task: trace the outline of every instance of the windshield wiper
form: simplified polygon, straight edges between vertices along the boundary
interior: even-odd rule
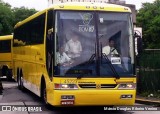
[[[87,61],[87,65],[91,63],[94,59],[96,56],[96,42],[95,44],[95,53],[91,55],[90,59]],[[84,75],[86,73],[83,73],[78,76],[77,75],[77,79],[81,79]]]
[[[92,54],[90,58],[85,64],[89,65],[87,64],[89,64],[93,61],[96,56],[96,54]],[[79,75],[78,74],[77,79],[81,79],[84,75],[86,73],[83,73]]]
[[[119,75],[112,64],[111,65],[111,61],[110,61],[105,53],[102,53],[103,59],[104,57],[106,61],[107,60],[109,63],[109,65],[112,71],[115,75],[116,79],[120,79],[120,76]]]
[[[85,74],[81,74],[77,76],[77,79],[81,79],[84,75]]]
[[[111,61],[110,61],[105,53],[102,53],[102,43],[100,43],[101,48],[100,46],[101,51],[100,49],[101,55],[101,65],[102,63],[102,59],[105,58],[105,60],[109,62],[109,65],[116,78],[116,79],[120,79],[120,76],[119,75],[112,64],[111,65]]]

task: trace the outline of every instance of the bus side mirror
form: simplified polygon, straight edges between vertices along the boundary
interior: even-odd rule
[[[143,51],[142,40],[141,36],[139,35],[135,32],[134,36],[135,42],[136,47],[135,45],[136,49],[135,47],[136,51],[136,52],[137,54],[136,53],[137,56],[141,55],[142,51]]]

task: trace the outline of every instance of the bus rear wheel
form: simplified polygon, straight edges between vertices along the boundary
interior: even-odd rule
[[[21,89],[20,85],[21,81],[20,83],[20,78],[19,71],[17,71],[17,79],[18,85],[18,89]]]
[[[7,67],[8,66],[3,66],[2,69],[2,76],[6,76],[7,80],[10,81],[12,80],[12,70]]]
[[[6,74],[8,82],[9,81],[13,80],[12,79],[12,71],[8,69]]]
[[[20,88],[23,92],[24,89],[23,80],[23,74],[21,70],[20,75]]]
[[[23,74],[21,70],[19,74],[19,72],[17,72],[18,80],[18,88],[23,91],[24,90],[23,81]]]

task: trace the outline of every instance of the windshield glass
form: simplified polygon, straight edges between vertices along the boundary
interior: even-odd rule
[[[106,12],[104,13],[100,12],[96,12],[68,11],[57,11],[56,16],[56,26],[57,30],[55,34],[56,34],[55,58],[55,65],[57,69],[56,75],[61,76],[71,76],[75,77],[83,75],[83,77],[113,77],[116,73],[120,76],[128,76],[133,75],[133,63],[134,63],[132,55],[133,51],[133,47],[131,42],[133,42],[131,25],[129,19],[130,21],[130,14],[126,13],[112,13]]]
[[[99,13],[98,16],[98,30],[99,40],[101,48],[102,58],[100,66],[102,76],[109,75],[114,75],[112,71],[109,70],[109,62],[110,62],[115,69],[117,73],[121,76],[133,75],[133,66],[134,60],[133,53],[133,41],[131,25],[130,20],[130,15],[127,13]],[[107,60],[108,57],[109,61]]]

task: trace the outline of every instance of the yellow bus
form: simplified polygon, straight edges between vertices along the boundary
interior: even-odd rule
[[[13,35],[6,35],[4,36],[0,36],[0,76],[6,76],[8,80],[11,80],[12,78],[12,69],[13,65],[12,60],[12,55],[13,49],[12,51],[13,47],[12,49],[13,37]]]
[[[135,59],[133,29],[131,11],[128,7],[104,3],[77,3],[71,2],[73,3],[63,3],[55,4],[51,7],[39,12],[16,24],[14,28],[14,41],[16,41],[13,45],[13,52],[14,74],[17,80],[19,89],[26,88],[42,98],[44,103],[53,105],[54,106],[63,106],[67,105],[78,106],[109,105],[134,105],[135,101],[136,91]],[[112,56],[103,52],[103,48],[108,44],[111,38],[115,43],[116,49],[119,54],[118,56]],[[63,55],[68,56],[70,62],[63,64],[59,64],[59,60],[64,61],[59,58],[58,54],[60,47],[63,47]],[[76,51],[77,49],[72,40],[71,46],[69,42],[73,36],[73,34],[78,36],[79,43],[76,45],[81,45],[81,52],[77,54]],[[69,45],[68,50],[72,50],[72,54],[76,54],[79,56],[69,57],[69,53],[66,52],[66,46]],[[74,44],[75,48],[71,48]]]

